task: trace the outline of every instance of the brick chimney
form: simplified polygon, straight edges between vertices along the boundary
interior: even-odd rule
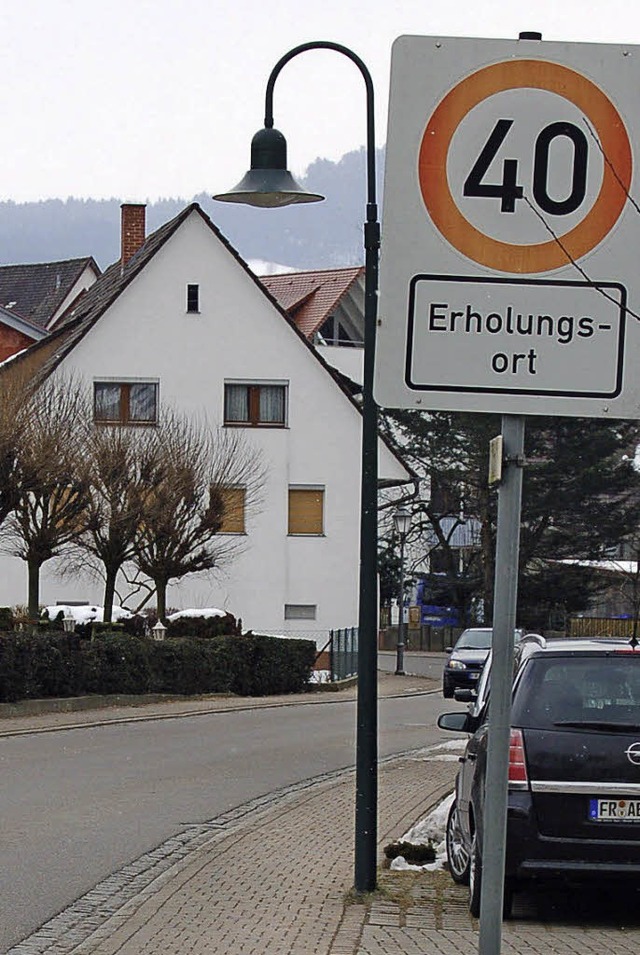
[[[146,234],[146,204],[121,204],[121,265],[123,269],[132,257],[145,242]]]

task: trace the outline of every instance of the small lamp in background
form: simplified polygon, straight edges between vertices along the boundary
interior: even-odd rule
[[[395,675],[404,675],[404,650],[405,646],[404,635],[404,548],[411,521],[411,513],[407,507],[399,506],[395,511],[393,517],[395,529],[399,537],[400,545],[400,581],[398,603],[399,610],[398,625],[397,659]]]
[[[74,616],[67,610],[64,615],[62,620],[63,624],[63,628],[65,633],[71,633],[75,631],[76,621]]]
[[[166,632],[166,628],[160,620],[159,620],[152,629],[152,633],[154,641],[164,641]]]

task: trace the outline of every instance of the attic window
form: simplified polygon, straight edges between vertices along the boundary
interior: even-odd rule
[[[199,313],[199,284],[187,284],[187,313]]]

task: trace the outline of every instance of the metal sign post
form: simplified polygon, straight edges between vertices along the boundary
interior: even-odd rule
[[[507,786],[509,749],[514,636],[516,617],[521,506],[524,458],[524,417],[502,416],[503,470],[499,488],[495,572],[491,686],[489,709],[490,732],[488,744],[485,801],[492,809],[485,814],[483,842],[480,848],[482,876],[479,951],[480,955],[496,955],[500,952],[502,921],[506,840]]]

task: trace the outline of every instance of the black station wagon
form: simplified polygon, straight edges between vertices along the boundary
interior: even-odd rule
[[[531,634],[516,647],[510,741],[504,915],[509,916],[514,892],[522,880],[559,878],[609,880],[615,878],[640,879],[640,645],[608,639],[547,641]],[[442,728],[470,733],[456,782],[455,799],[449,815],[446,836],[450,873],[456,882],[470,885],[470,911],[479,915],[485,813],[491,810],[484,802],[491,665],[489,657],[468,712],[442,714],[437,723]]]

